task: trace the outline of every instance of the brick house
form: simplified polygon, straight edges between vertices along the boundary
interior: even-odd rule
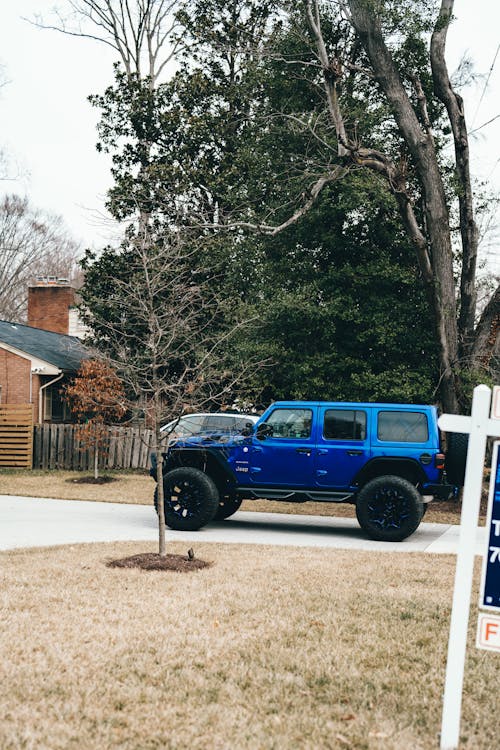
[[[77,372],[83,359],[89,356],[89,352],[79,338],[84,332],[79,322],[75,305],[75,291],[66,280],[48,278],[38,280],[28,291],[28,325],[4,321],[0,321],[0,404],[33,403],[34,423],[71,421],[69,410],[60,393],[61,386]]]

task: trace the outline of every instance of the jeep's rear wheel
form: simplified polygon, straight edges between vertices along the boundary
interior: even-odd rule
[[[215,516],[215,520],[223,520],[233,515],[240,507],[242,502],[242,498],[231,496],[225,496],[220,498],[218,506]]]
[[[219,496],[217,488],[212,479],[200,470],[192,467],[181,467],[170,471],[166,474],[163,481],[164,491],[164,509],[165,523],[173,530],[197,530],[211,521],[214,517],[218,508]]]
[[[358,493],[356,505],[356,515],[361,528],[373,539],[383,541],[402,541],[413,533],[418,527],[422,518],[424,509],[421,497],[416,488],[407,480],[397,476],[388,475],[375,478],[366,484]]]

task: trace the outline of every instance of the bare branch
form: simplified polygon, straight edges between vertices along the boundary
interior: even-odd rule
[[[424,92],[421,82],[417,75],[413,74],[410,78],[413,84],[423,122],[425,129],[430,136],[433,137],[432,129],[428,111],[427,99]]]
[[[316,39],[319,62],[323,71],[325,91],[327,99],[330,114],[336,129],[338,144],[338,155],[341,157],[347,155],[347,139],[344,122],[341,113],[338,99],[337,84],[342,75],[342,68],[339,60],[330,60],[327,51],[323,37],[320,22],[318,0],[308,0],[307,7],[307,11],[309,23]]]
[[[316,180],[307,193],[303,193],[303,202],[297,210],[287,219],[283,222],[277,225],[272,225],[264,223],[258,223],[242,221],[232,221],[228,222],[223,225],[219,224],[202,223],[198,224],[198,228],[224,230],[238,229],[239,228],[259,232],[268,236],[275,236],[297,223],[303,216],[307,214],[316,201],[323,188],[328,184],[341,179],[349,170],[345,167],[339,166],[334,168],[327,174],[322,176]]]
[[[52,30],[69,35],[88,39],[102,43],[116,51],[127,75],[142,78],[146,75],[151,79],[151,86],[155,86],[165,68],[182,45],[181,39],[175,37],[174,32],[177,27],[175,16],[177,9],[181,7],[183,0],[65,0],[71,12],[67,14],[57,7],[53,12],[57,21],[50,23],[37,14],[34,20],[24,19],[39,27]],[[145,63],[146,73],[142,70]]]

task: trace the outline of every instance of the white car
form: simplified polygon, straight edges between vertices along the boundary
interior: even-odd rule
[[[222,413],[200,413],[185,415],[177,420],[172,420],[161,428],[161,432],[168,436],[169,440],[189,437],[197,435],[225,435],[240,434],[248,423],[254,424],[258,421],[259,417],[255,415],[236,413],[220,412]]]

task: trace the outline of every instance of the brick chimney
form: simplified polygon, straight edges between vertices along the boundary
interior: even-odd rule
[[[69,280],[55,277],[37,277],[35,283],[28,290],[28,325],[34,327],[68,335],[70,327],[70,309],[75,303],[75,291],[70,285]]]

